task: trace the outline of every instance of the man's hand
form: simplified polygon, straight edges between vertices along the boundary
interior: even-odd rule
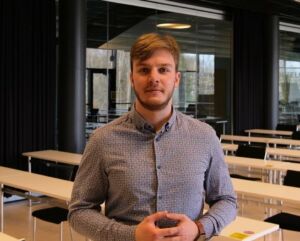
[[[147,216],[141,223],[137,225],[137,227],[135,231],[135,240],[138,241],[153,241],[162,240],[167,241],[178,240],[172,237],[176,237],[178,233],[178,227],[164,228],[160,229],[159,227],[156,227],[155,223],[161,219],[166,218],[167,218],[167,212],[165,211],[163,212],[158,212],[154,214]]]
[[[197,225],[188,217],[186,215],[173,213],[163,212],[158,212],[145,218],[137,227],[135,233],[135,240],[138,241],[159,241],[157,240],[164,241],[194,241],[198,235],[199,231]],[[165,228],[159,228],[154,224],[161,219],[168,219],[173,220],[178,222],[177,227]]]
[[[170,239],[173,241],[194,241],[197,237],[199,233],[199,230],[197,226],[194,221],[190,219],[190,218],[183,214],[169,213],[167,213],[166,216],[169,219],[173,220],[178,221],[178,223],[176,227],[178,228],[178,232],[176,235],[175,239]]]

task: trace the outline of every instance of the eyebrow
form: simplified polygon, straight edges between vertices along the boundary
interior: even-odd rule
[[[157,66],[162,67],[171,67],[174,65],[167,63],[162,63],[164,64],[160,64]],[[146,66],[146,67],[151,65],[141,62],[140,62],[136,64],[138,65],[136,66]]]

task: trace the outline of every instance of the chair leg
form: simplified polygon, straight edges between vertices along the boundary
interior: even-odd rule
[[[71,241],[73,241],[72,229],[69,223],[68,227],[69,225],[70,237],[71,237]]]
[[[63,241],[63,222],[61,222],[60,225],[60,241]]]
[[[241,215],[242,217],[244,213],[244,209],[245,203],[244,204],[245,201],[244,194],[242,194],[241,199],[242,199],[241,206]]]
[[[34,216],[33,221],[33,231],[32,229],[33,235],[33,241],[37,240],[36,239],[36,219]]]
[[[283,229],[279,228],[278,232],[279,230],[279,239],[280,241],[284,241],[283,233]]]
[[[284,241],[284,232],[282,228],[281,231],[281,237],[282,239],[280,240]]]

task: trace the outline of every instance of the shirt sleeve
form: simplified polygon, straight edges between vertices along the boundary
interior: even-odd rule
[[[92,137],[89,141],[87,145],[79,168],[74,183],[71,199],[69,206],[69,213],[68,217],[70,225],[79,233],[95,241],[118,241],[122,240],[133,241],[135,240],[135,232],[136,226],[132,226],[123,224],[107,217],[101,212],[100,205],[106,200],[106,192],[108,187],[108,183],[103,165],[101,161],[101,151],[99,147],[99,140]]]
[[[207,213],[199,220],[203,225],[207,239],[217,234],[227,225],[235,219],[237,212],[237,204],[236,195],[233,189],[232,183],[230,177],[227,165],[224,160],[224,155],[219,141],[217,137],[213,131],[210,139],[211,141],[211,156],[210,163],[205,175],[205,181],[204,185],[206,196],[206,202],[210,207]]]

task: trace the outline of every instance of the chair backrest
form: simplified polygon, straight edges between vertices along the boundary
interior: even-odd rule
[[[293,131],[292,138],[293,139],[300,140],[300,131]]]
[[[277,123],[276,130],[291,131],[296,131],[297,127],[297,125],[289,124],[278,124]]]
[[[300,187],[300,173],[299,171],[287,170],[286,176],[284,178],[283,184],[287,186]]]
[[[196,105],[194,104],[188,104],[186,111],[191,111],[195,112],[196,110]]]
[[[265,146],[255,146],[246,144],[239,144],[237,151],[235,152],[236,156],[245,157],[255,158],[259,159],[263,159],[265,158],[265,154],[266,148]]]
[[[73,168],[70,178],[70,181],[74,181],[79,167],[78,165],[75,165]]]

